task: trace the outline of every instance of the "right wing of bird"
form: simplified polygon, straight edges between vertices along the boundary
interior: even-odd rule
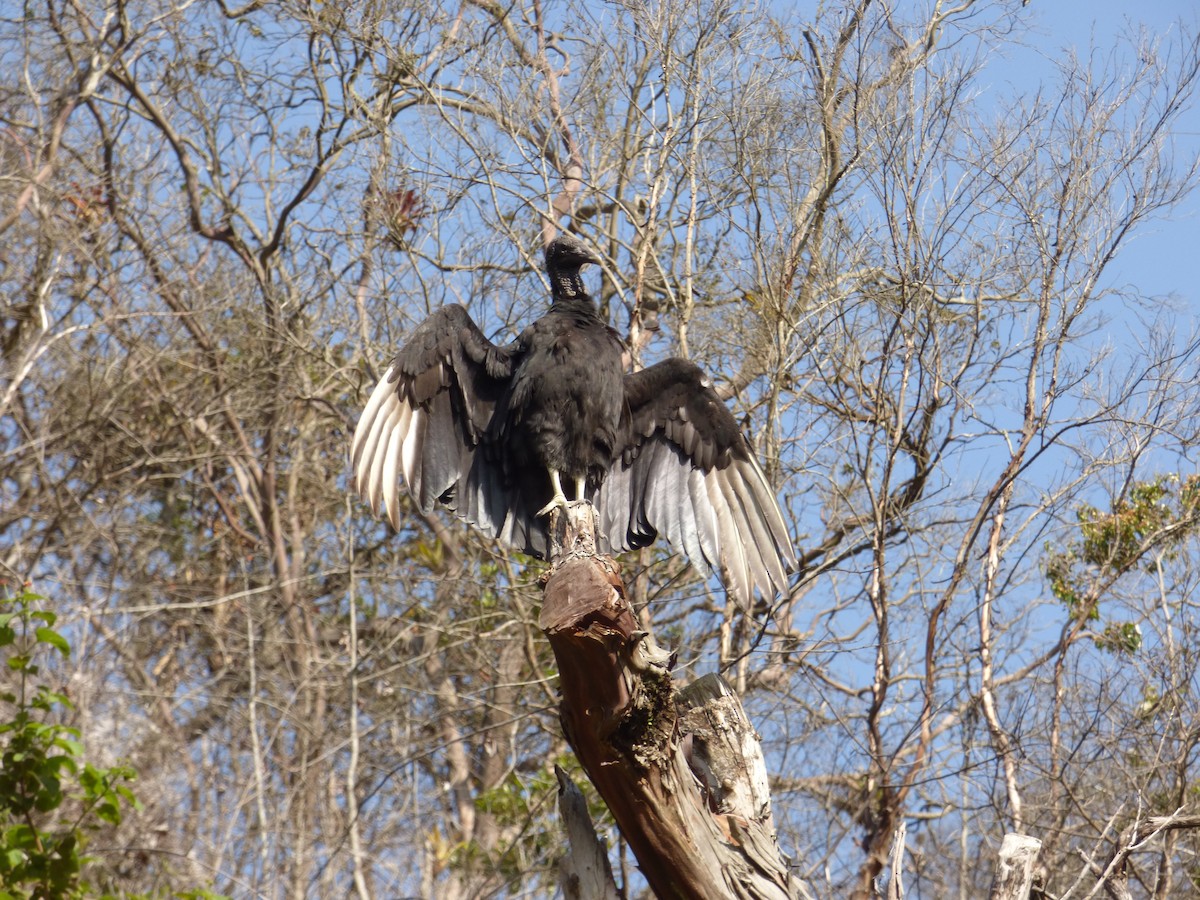
[[[393,527],[400,527],[399,488],[401,477],[421,511],[428,513],[439,501],[495,536],[503,529],[504,521],[490,521],[495,512],[477,502],[499,477],[477,449],[513,367],[513,359],[520,346],[497,347],[488,340],[461,305],[448,305],[437,310],[417,327],[372,392],[352,439],[352,465],[356,490],[375,513],[382,504]],[[469,481],[479,481],[484,487],[467,485]]]

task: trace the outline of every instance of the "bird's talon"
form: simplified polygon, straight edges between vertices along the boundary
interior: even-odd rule
[[[560,508],[566,511],[569,505],[569,502],[564,495],[560,495],[554,498],[536,513],[538,517],[547,516],[556,508]]]

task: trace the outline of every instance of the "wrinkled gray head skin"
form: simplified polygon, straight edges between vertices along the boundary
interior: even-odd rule
[[[587,292],[580,274],[580,267],[588,263],[597,264],[601,262],[599,255],[592,250],[578,237],[567,232],[550,242],[545,251],[546,268],[551,284],[553,302],[572,301],[583,301],[588,299]]]

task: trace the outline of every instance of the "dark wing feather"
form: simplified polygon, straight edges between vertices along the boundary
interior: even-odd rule
[[[697,366],[683,359],[670,359],[624,378],[629,417],[619,451],[595,499],[602,533],[613,551],[649,545],[660,532],[695,563],[702,562],[719,572],[729,591],[748,609],[756,590],[769,599],[787,588],[787,571],[796,565],[795,555],[776,497],[735,420]]]
[[[488,341],[462,306],[450,305],[433,312],[412,334],[374,390],[358,423],[352,442],[352,463],[356,489],[375,513],[382,503],[394,528],[399,526],[399,485],[402,478],[420,509],[427,513],[440,501],[493,536],[504,530],[508,505],[501,472],[485,458],[486,454],[476,452],[521,349],[519,343],[500,348]]]

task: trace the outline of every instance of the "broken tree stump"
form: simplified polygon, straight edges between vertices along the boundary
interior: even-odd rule
[[[761,748],[736,695],[718,675],[703,679],[678,696],[669,673],[675,659],[640,628],[614,561],[597,553],[593,509],[581,501],[551,515],[551,570],[546,580],[539,624],[550,642],[559,666],[562,697],[560,716],[565,735],[637,859],[642,873],[658,898],[738,898],[742,900],[783,900],[808,896],[778,851]]]
[[[999,853],[997,867],[989,896],[990,900],[1028,900],[1033,886],[1034,868],[1042,842],[1036,838],[1016,833],[1006,833],[1003,839]]]
[[[561,887],[566,900],[620,900],[620,894],[615,884],[605,846],[596,833],[588,812],[586,800],[578,787],[565,770],[556,765],[555,774],[559,784],[559,808],[568,838],[569,850],[559,861]]]

